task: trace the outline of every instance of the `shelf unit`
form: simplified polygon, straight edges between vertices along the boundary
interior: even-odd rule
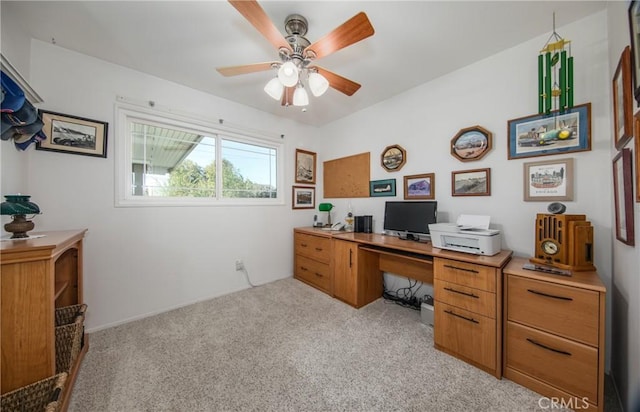
[[[37,238],[0,242],[1,279],[0,283],[1,315],[1,332],[0,389],[2,394],[49,377],[56,374],[55,321],[55,308],[83,303],[83,241],[86,230],[79,230],[33,233],[32,236],[45,235]],[[84,336],[84,345],[75,364],[71,368],[64,393],[62,410],[66,409],[81,360],[88,349],[88,338]]]

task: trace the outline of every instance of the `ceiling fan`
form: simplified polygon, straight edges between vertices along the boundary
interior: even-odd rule
[[[312,43],[304,37],[308,27],[307,20],[299,14],[291,14],[285,20],[285,29],[288,35],[284,37],[276,27],[256,0],[229,0],[230,4],[235,8],[278,50],[280,61],[276,61],[217,68],[218,72],[224,76],[233,76],[275,69],[279,75],[268,82],[264,91],[285,106],[292,104],[296,106],[306,106],[308,102],[308,95],[301,80],[306,75],[309,88],[314,96],[320,96],[330,87],[349,96],[353,95],[362,85],[314,64],[315,60],[322,58],[373,35],[374,29],[365,13],[360,12],[320,39]]]

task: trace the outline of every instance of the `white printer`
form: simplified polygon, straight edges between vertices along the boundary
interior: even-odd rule
[[[501,248],[501,235],[499,230],[489,229],[490,216],[468,215],[460,215],[455,223],[443,223],[429,224],[429,228],[431,240],[434,247],[439,248],[474,254],[491,256],[500,252]]]

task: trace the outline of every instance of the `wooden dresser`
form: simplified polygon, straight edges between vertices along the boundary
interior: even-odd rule
[[[501,324],[502,320],[501,289],[502,272],[500,267],[489,266],[441,258],[434,258],[434,339],[435,347],[460,358],[492,374],[498,378],[502,377],[501,360]]]
[[[33,239],[0,242],[1,280],[0,284],[1,294],[1,393],[5,393],[49,377],[56,374],[55,321],[54,316],[55,308],[83,303],[82,275],[83,263],[83,240],[86,230],[47,232],[31,234],[46,236]],[[71,369],[65,387],[62,410],[66,409],[81,360],[88,347],[88,340],[85,335],[84,344],[75,364]]]
[[[604,402],[605,330],[605,300],[606,290],[596,272],[574,272],[571,277],[547,274],[521,268],[529,259],[515,258],[505,268],[504,290],[505,312],[504,335],[504,376],[549,398],[562,398],[562,405],[574,409],[589,409],[602,411]]]
[[[317,229],[296,229],[294,232],[294,277],[299,280],[317,288],[332,296],[333,294],[332,251],[332,244],[330,232]]]

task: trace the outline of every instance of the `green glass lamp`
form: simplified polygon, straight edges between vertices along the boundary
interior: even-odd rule
[[[320,203],[319,206],[319,211],[322,212],[327,212],[328,216],[327,222],[326,226],[331,226],[331,211],[333,208],[333,204],[329,203]]]
[[[15,195],[5,195],[6,201],[0,203],[0,215],[8,215],[12,216],[12,221],[4,226],[5,230],[10,233],[12,233],[11,239],[27,238],[28,236],[27,232],[34,229],[34,224],[31,220],[27,220],[26,215],[33,215],[41,213],[39,207],[34,203],[29,201],[31,195],[24,195],[19,194]]]

